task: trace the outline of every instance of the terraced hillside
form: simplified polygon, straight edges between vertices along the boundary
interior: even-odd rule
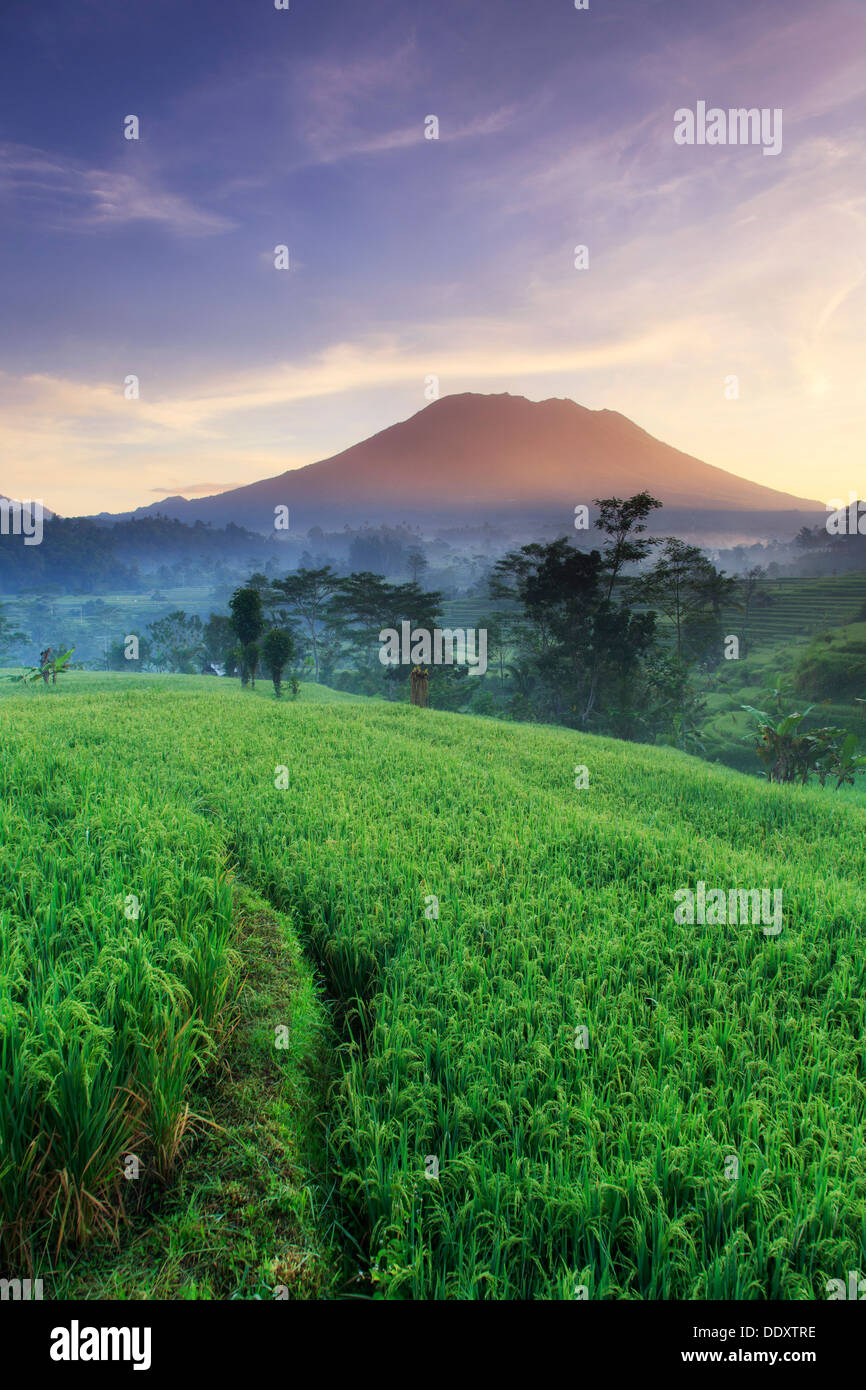
[[[766,581],[762,589],[768,600],[766,606],[754,605],[749,616],[748,630],[753,647],[795,641],[830,627],[853,621],[866,603],[866,573],[850,573],[845,575],[822,578],[783,578]],[[462,598],[446,601],[445,618],[448,624],[455,626],[476,626],[498,607],[480,598]],[[731,632],[741,632],[743,622],[742,613],[732,607],[724,614]]]
[[[320,973],[341,1043],[326,1107],[327,1173],[362,1292],[388,1298],[824,1298],[826,1282],[862,1265],[866,1207],[862,1022],[865,810],[803,789],[769,787],[671,751],[311,691],[285,703],[202,678],[72,677],[55,689],[7,695],[1,700],[3,841],[0,893],[0,1138],[17,1163],[0,1176],[6,1248],[100,1236],[111,1216],[121,1156],[138,1134],[152,1163],[199,1065],[210,1068],[226,1042],[219,1017],[237,988],[246,947],[229,928],[228,890],[240,883],[292,920]],[[676,918],[677,890],[709,888],[781,891],[780,931],[767,920],[693,925]],[[262,1015],[261,1031],[274,1034],[284,1018]]]
[[[764,607],[754,607],[749,617],[749,629],[753,645],[765,645],[810,636],[823,629],[853,621],[866,602],[866,574],[851,573],[840,576],[821,578],[786,578],[767,581],[765,591],[770,602]],[[738,631],[737,623],[742,621],[741,615],[730,611],[731,631]]]

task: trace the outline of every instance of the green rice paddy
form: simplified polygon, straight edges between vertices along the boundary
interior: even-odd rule
[[[169,1184],[184,1158],[191,1092],[223,1049],[245,963],[231,904],[238,884],[290,917],[318,974],[339,1039],[324,1117],[327,1173],[362,1294],[399,1299],[824,1299],[826,1282],[863,1266],[866,1217],[863,1008],[866,808],[812,790],[771,786],[668,750],[343,696],[305,685],[297,703],[213,678],[69,675],[54,689],[4,690],[0,713],[0,1212],[6,1266],[61,1259],[120,1230],[124,1156],[131,1152]],[[782,889],[784,930],[774,938],[757,925],[677,925],[674,892],[702,881],[712,887]],[[578,765],[589,769],[589,787],[575,789]]]

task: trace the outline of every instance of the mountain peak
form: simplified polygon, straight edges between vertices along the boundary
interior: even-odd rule
[[[400,516],[424,519],[522,513],[526,516],[562,513],[564,526],[577,504],[608,495],[628,496],[648,489],[668,507],[703,511],[816,512],[822,505],[758,485],[686,454],[658,440],[621,413],[608,409],[592,410],[567,397],[532,401],[521,395],[466,392],[442,396],[404,420],[331,457],[269,479],[212,496],[186,500],[165,499],[136,514],[160,511],[189,520],[200,518],[224,525],[227,519],[263,532],[272,529],[275,506],[289,506],[293,528]]]

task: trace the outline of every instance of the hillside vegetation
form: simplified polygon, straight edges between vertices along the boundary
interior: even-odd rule
[[[861,707],[866,703],[866,622],[860,622],[829,630],[816,637],[799,659],[796,668],[795,683],[797,690],[818,699],[837,700],[859,700]]]
[[[291,919],[323,978],[341,1041],[326,1110],[327,1165],[362,1292],[389,1298],[633,1298],[813,1298],[861,1262],[866,1205],[862,1020],[865,810],[806,789],[767,786],[669,750],[333,695],[304,685],[299,701],[278,702],[213,679],[70,676],[55,688],[5,694],[0,706],[3,842],[0,884],[0,1140],[0,1198],[7,1250],[63,1248],[114,1223],[121,1155],[138,1143],[148,1165],[170,1173],[192,1082],[220,1052],[246,949],[232,926],[231,893],[239,884]],[[677,924],[674,893],[697,886],[782,890],[784,928],[774,937],[755,925]],[[283,1017],[262,1017],[261,1029],[275,1035]],[[575,788],[578,766],[588,769],[588,787]]]

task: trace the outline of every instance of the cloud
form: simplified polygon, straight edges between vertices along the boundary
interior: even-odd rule
[[[424,121],[427,115],[438,115],[441,121],[440,140],[463,141],[499,134],[517,119],[517,110],[508,104],[485,110],[473,116],[455,115],[453,105],[445,96],[438,111],[436,101],[423,95],[424,81],[417,62],[417,50],[413,39],[384,51],[361,55],[350,62],[316,61],[294,71],[292,101],[298,115],[306,143],[309,163],[328,164],[359,156],[385,154],[424,143]],[[402,110],[415,105],[418,117],[412,122],[394,126],[387,122],[394,104]]]
[[[425,143],[424,121],[427,114],[437,115],[436,112],[421,112],[419,107],[419,117],[413,125],[360,137],[347,129],[340,140],[327,149],[318,150],[318,163],[333,163],[343,159],[365,155],[383,154],[414,147]],[[516,118],[515,107],[505,106],[495,111],[465,122],[458,121],[449,126],[447,116],[440,124],[439,141],[463,141],[497,134],[509,127]]]
[[[87,171],[85,178],[87,189],[92,200],[92,210],[85,220],[91,225],[117,225],[138,221],[150,221],[160,223],[176,233],[187,236],[211,235],[229,230],[236,224],[226,218],[197,207],[186,197],[152,187],[136,176],[106,171]]]
[[[195,237],[216,234],[232,229],[236,224],[225,217],[198,207],[189,197],[166,190],[145,170],[135,173],[95,168],[30,147],[6,144],[0,146],[0,187],[7,202],[18,201],[31,205],[39,201],[66,225],[82,230],[114,227],[141,221],[157,222],[178,235]]]
[[[533,342],[502,348],[507,325],[456,322],[439,327],[436,342],[421,348],[396,335],[373,335],[361,341],[335,344],[309,359],[209,378],[206,389],[181,394],[126,400],[118,385],[82,382],[41,373],[18,377],[0,371],[0,399],[7,422],[16,418],[36,433],[60,425],[69,435],[104,443],[149,443],[166,434],[192,438],[219,438],[226,417],[245,415],[301,402],[424,379],[431,373],[455,379],[507,380],[512,377],[586,371],[634,363],[663,363],[670,354],[694,342],[694,324],[669,324],[638,336],[617,338],[576,347],[541,348]]]
[[[178,496],[191,497],[215,495],[228,490],[242,486],[243,482],[235,481],[221,483],[213,482],[209,483],[183,484],[174,482],[152,487],[148,490],[162,498],[169,496]]]

